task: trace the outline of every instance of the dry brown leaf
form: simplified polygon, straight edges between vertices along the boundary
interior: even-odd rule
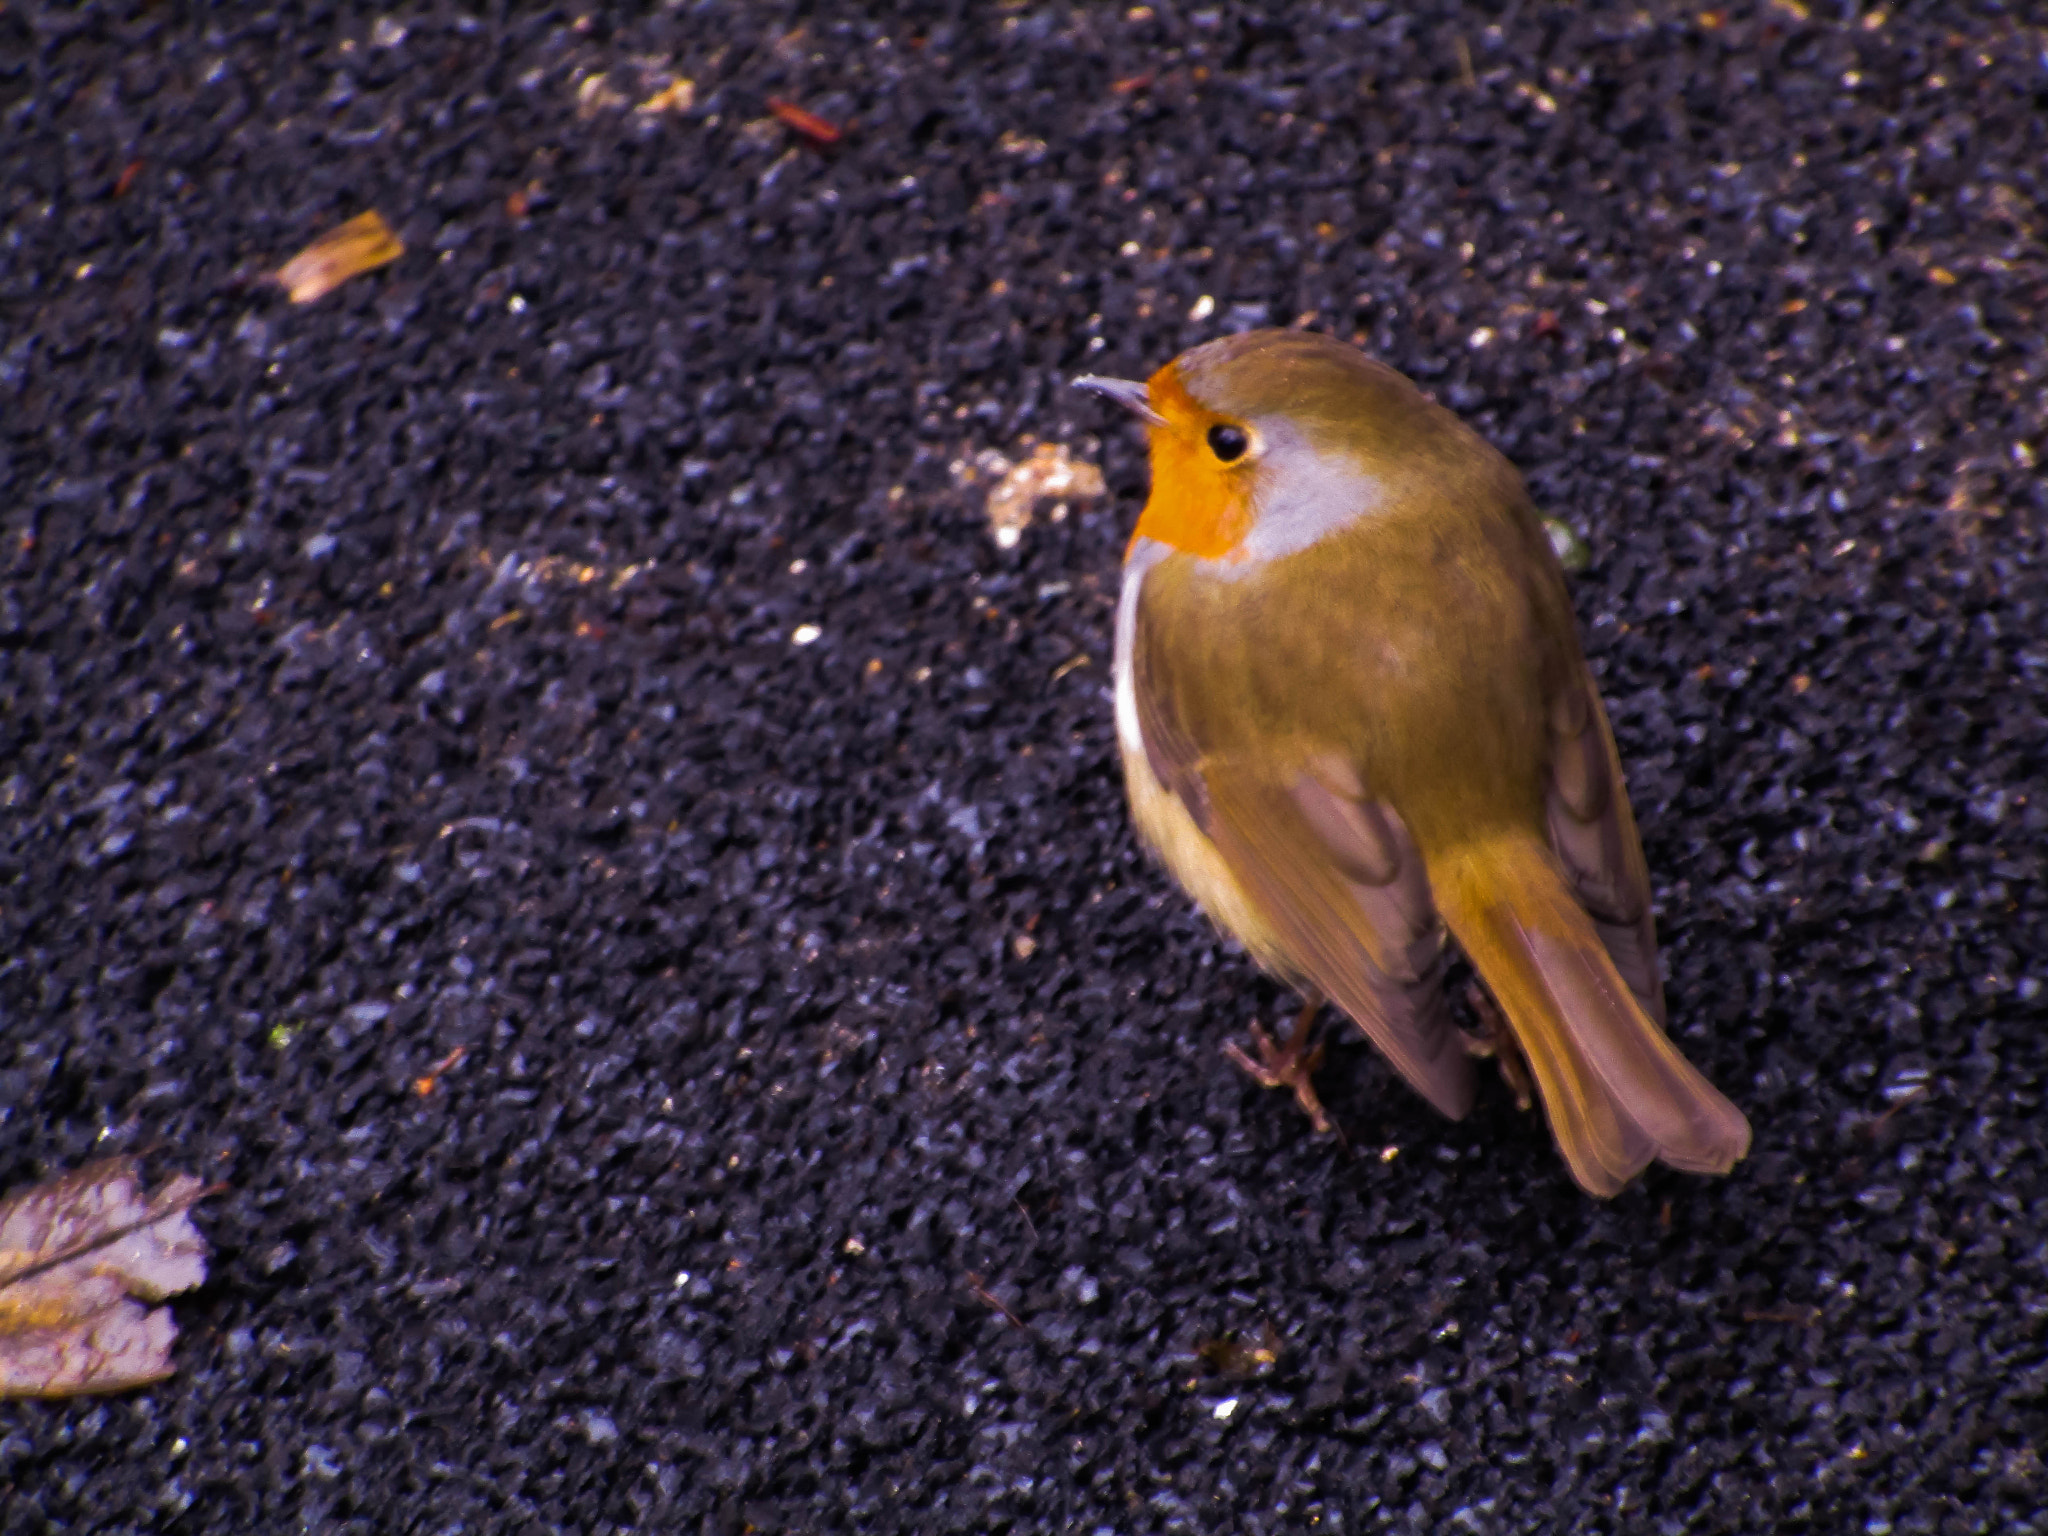
[[[314,302],[353,277],[393,262],[405,253],[405,246],[377,211],[371,209],[326,234],[278,269],[274,277],[287,291],[292,302],[299,304]]]
[[[1233,1335],[1198,1342],[1195,1352],[1216,1371],[1226,1376],[1241,1379],[1259,1375],[1271,1369],[1281,1357],[1284,1347],[1283,1342],[1270,1321],[1262,1327],[1259,1341],[1255,1344],[1243,1341]]]
[[[204,1282],[206,1244],[185,1213],[207,1191],[200,1179],[175,1175],[153,1199],[144,1201],[132,1158],[106,1159],[0,1198],[0,1397],[53,1397],[117,1391],[170,1376],[169,1350],[177,1332],[168,1309],[145,1307],[132,1297],[154,1302]]]

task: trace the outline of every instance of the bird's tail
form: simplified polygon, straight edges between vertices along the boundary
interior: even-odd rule
[[[1510,833],[1428,859],[1430,883],[1439,910],[1503,1011],[1536,1081],[1556,1141],[1579,1185],[1598,1197],[1613,1196],[1654,1159],[1685,1171],[1724,1174],[1749,1150],[1750,1130],[1745,1117],[1685,1059],[1624,984],[1588,915],[1568,888],[1550,850],[1533,835]]]

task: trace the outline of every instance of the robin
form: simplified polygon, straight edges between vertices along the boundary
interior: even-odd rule
[[[1501,454],[1396,371],[1327,336],[1266,329],[1186,351],[1143,383],[1092,377],[1076,381],[1130,408],[1148,427],[1153,486],[1125,558],[1115,640],[1115,715],[1128,794],[1138,830],[1207,913],[1307,1001],[1289,1039],[1278,1043],[1253,1025],[1253,1050],[1228,1049],[1263,1084],[1291,1089],[1319,1129],[1329,1128],[1311,1079],[1323,1052],[1310,1044],[1323,999],[1348,1013],[1416,1091],[1453,1119],[1473,1103],[1475,1050],[1496,1049],[1511,1077],[1524,1061],[1570,1173],[1592,1195],[1613,1196],[1654,1159],[1691,1172],[1726,1174],[1750,1146],[1747,1120],[1667,1038],[1649,879],[1608,720],[1584,658],[1559,562],[1520,477]],[[1455,1025],[1445,984],[1448,938],[1457,940],[1492,997],[1490,1041],[1475,1041]]]

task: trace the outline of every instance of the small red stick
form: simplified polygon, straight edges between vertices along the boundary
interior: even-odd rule
[[[441,1060],[428,1069],[427,1075],[414,1080],[413,1089],[421,1098],[432,1094],[440,1077],[460,1062],[466,1054],[466,1048],[458,1045]]]
[[[823,118],[787,100],[777,97],[770,97],[768,103],[770,111],[787,126],[819,147],[828,147],[837,143],[842,137],[842,130]]]

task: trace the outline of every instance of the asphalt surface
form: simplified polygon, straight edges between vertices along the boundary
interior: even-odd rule
[[[126,10],[7,4],[0,38],[0,1186],[124,1149],[227,1185],[201,1212],[214,1274],[180,1301],[176,1378],[109,1401],[0,1404],[0,1530],[51,1531],[1977,1532],[2048,1532],[2048,999],[2044,426],[2048,91],[2043,35],[1991,6],[1863,13],[1813,1],[1715,9],[1150,8],[695,6],[616,23],[574,12]],[[1439,1120],[1352,1036],[1323,1078],[1348,1153],[1227,1067],[1221,1043],[1293,1002],[1215,935],[1136,846],[1121,803],[1106,682],[1116,567],[1145,484],[1138,436],[1067,377],[1146,371],[1202,338],[1303,317],[1403,368],[1494,438],[1592,550],[1574,585],[1656,875],[1675,1033],[1754,1122],[1753,1155],[1725,1182],[1655,1172],[1609,1205],[1586,1199],[1498,1081],[1462,1124]],[[1111,494],[998,548],[964,467],[1035,438],[1104,466]],[[331,226],[373,207],[406,239],[403,259],[298,308],[262,276]],[[770,116],[774,96],[845,128],[831,147]],[[634,110],[685,77],[687,110]]]

